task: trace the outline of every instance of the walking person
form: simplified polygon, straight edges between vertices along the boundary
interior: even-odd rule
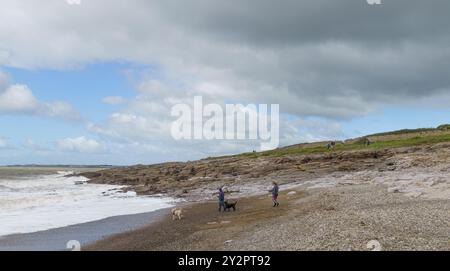
[[[219,190],[218,194],[219,206],[219,211],[220,213],[223,207],[223,211],[227,210],[226,209],[225,204],[225,194],[223,190],[223,187],[220,187]]]
[[[272,200],[274,204],[273,207],[278,207],[279,205],[278,198],[279,188],[278,184],[274,181],[273,183],[272,181],[273,187],[271,190],[268,191],[272,193]]]

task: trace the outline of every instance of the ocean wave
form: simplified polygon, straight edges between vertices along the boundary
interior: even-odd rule
[[[98,220],[113,216],[150,212],[158,209],[172,207],[175,199],[160,197],[139,197],[134,192],[122,193],[123,186],[94,184],[84,183],[87,179],[83,177],[65,177],[67,172],[61,172],[56,175],[48,175],[30,178],[18,181],[0,181],[0,236],[21,233],[27,233],[51,229]],[[83,182],[84,185],[76,185],[77,182]]]

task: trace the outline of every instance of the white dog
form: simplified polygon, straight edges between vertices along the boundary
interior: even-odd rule
[[[180,208],[175,208],[171,210],[172,215],[172,219],[175,220],[177,219],[180,220],[183,218],[183,214],[182,216],[183,210]]]

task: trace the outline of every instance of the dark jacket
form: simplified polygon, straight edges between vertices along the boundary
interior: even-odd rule
[[[223,202],[225,199],[225,194],[223,190],[219,190],[219,194],[218,198],[219,196],[219,201]]]
[[[274,185],[274,186],[269,192],[273,193],[271,194],[274,195],[278,195],[279,191],[279,189],[278,185]]]

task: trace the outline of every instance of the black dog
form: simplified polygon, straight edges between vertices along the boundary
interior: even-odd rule
[[[234,212],[235,210],[236,212],[236,207],[237,201],[233,203],[229,203],[226,201],[224,202],[225,206],[225,211],[231,211],[232,208]]]

